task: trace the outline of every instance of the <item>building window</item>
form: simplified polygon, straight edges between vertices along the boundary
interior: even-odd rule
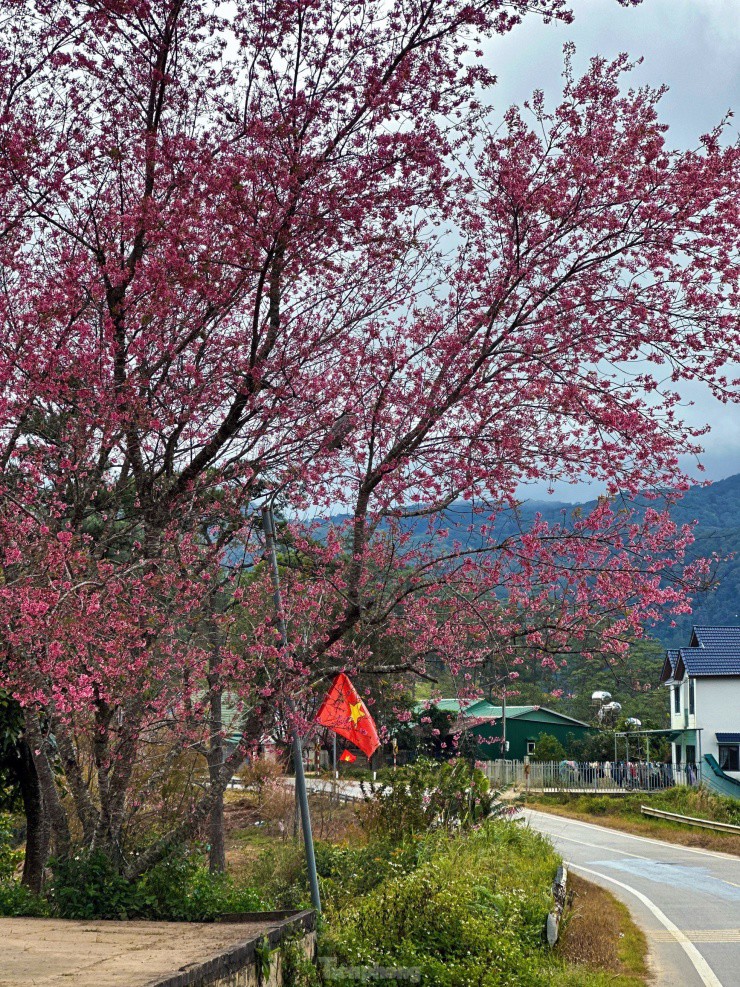
[[[527,755],[533,755],[535,752],[535,746],[536,746],[534,741],[528,741],[527,744]]]
[[[675,744],[675,763],[678,767],[682,762],[682,748],[680,744]]]
[[[687,765],[691,764],[691,765],[695,764],[696,760],[696,749],[694,745],[686,745],[686,761]]]
[[[736,744],[732,745],[727,745],[719,744],[719,755],[718,759],[720,768],[725,771],[740,771],[740,745]]]
[[[680,692],[680,685],[676,685],[674,688],[674,713],[680,713],[681,709]]]
[[[695,692],[694,679],[689,679],[689,714],[692,715],[695,713]]]

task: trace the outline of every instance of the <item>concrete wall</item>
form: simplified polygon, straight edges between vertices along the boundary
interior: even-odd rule
[[[278,927],[269,932],[266,937],[270,960],[268,976],[263,976],[263,937],[243,942],[221,954],[164,979],[152,983],[147,987],[284,987],[283,966],[280,944],[290,937],[310,961],[315,961],[316,951],[315,913],[311,911],[288,914]],[[238,921],[239,916],[229,916],[224,918],[231,922]]]

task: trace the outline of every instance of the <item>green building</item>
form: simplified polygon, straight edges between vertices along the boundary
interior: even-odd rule
[[[522,760],[527,756],[535,755],[538,739],[543,734],[555,737],[565,748],[573,740],[583,740],[588,733],[595,733],[595,728],[589,724],[544,707],[528,705],[516,706],[506,704],[506,739],[508,746],[507,759]],[[496,760],[503,757],[503,709],[484,700],[462,705],[456,700],[441,700],[434,704],[439,711],[458,715],[454,728],[454,733],[471,732],[477,740],[476,760]]]

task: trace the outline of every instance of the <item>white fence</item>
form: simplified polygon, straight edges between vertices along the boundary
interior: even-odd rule
[[[698,786],[701,782],[700,766],[637,762],[578,762],[567,760],[556,762],[530,762],[499,760],[484,762],[485,774],[496,788],[507,788],[513,786],[534,791],[595,791],[609,793],[632,791],[654,791],[680,785]]]

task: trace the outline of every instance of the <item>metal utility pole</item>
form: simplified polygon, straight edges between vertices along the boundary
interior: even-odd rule
[[[503,688],[501,694],[502,720],[502,759],[506,760],[507,749],[506,730],[506,684],[509,680],[509,676],[507,675],[496,680],[491,687],[490,692],[492,705],[496,697],[495,693],[496,687],[503,682]]]
[[[504,680],[504,687],[502,691],[502,739],[504,759],[505,759],[508,752],[508,748],[506,732],[506,703],[507,699],[506,692],[506,684],[508,681],[508,675]]]
[[[304,770],[302,745],[295,721],[295,705],[291,697],[286,695],[286,703],[292,719],[291,727],[296,790],[300,808],[312,905],[317,912],[321,913],[321,903],[316,868],[314,848]],[[279,573],[277,561],[274,520],[271,506],[265,505],[262,509],[262,517],[266,546],[266,552],[270,565],[273,594],[277,623],[283,649],[288,650],[288,640],[280,589]]]

